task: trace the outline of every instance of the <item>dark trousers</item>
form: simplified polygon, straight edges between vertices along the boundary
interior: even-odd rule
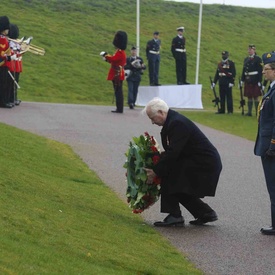
[[[9,103],[14,103],[15,101],[15,90],[16,86],[14,81],[11,77],[10,75],[8,78],[7,84],[8,90],[9,91],[8,94],[9,99],[8,100]],[[10,72],[14,78],[15,80],[15,72]]]
[[[158,77],[159,79],[159,68],[160,60],[159,56],[156,55],[148,59],[149,77],[150,84],[158,84],[159,82]]]
[[[176,66],[176,70],[177,84],[185,84],[186,82],[186,68],[187,64],[186,59],[186,55],[185,53],[183,57],[179,59],[175,59]]]
[[[168,213],[172,215],[177,217],[177,216],[181,215],[180,207],[179,203],[180,204],[186,208],[194,217],[195,218],[200,218],[205,214],[210,212],[214,210],[207,204],[202,201],[199,197],[182,193],[174,194],[169,194],[167,188],[164,183],[161,188],[161,212],[164,213]]]
[[[11,77],[8,74],[8,68],[5,66],[1,66],[0,69],[0,106],[3,106],[9,103],[9,94],[8,79],[9,81],[8,77]]]
[[[122,87],[123,85],[123,81],[114,81],[113,79],[112,83],[113,82],[114,91],[116,100],[116,110],[119,112],[123,112],[123,99],[124,101],[123,95],[123,91]]]
[[[134,105],[135,104],[138,92],[138,88],[140,83],[140,81],[136,81],[128,80],[127,78],[128,88],[128,103],[129,105],[132,104]]]
[[[228,85],[219,85],[219,89],[220,99],[221,107],[220,111],[221,113],[225,113],[225,101],[227,104],[227,112],[229,113],[233,113],[233,103],[232,92],[232,88],[229,88]]]
[[[262,164],[264,172],[267,188],[270,197],[271,205],[271,222],[273,227],[275,228],[275,158],[261,157]]]

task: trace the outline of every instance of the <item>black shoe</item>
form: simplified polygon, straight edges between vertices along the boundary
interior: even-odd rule
[[[177,82],[177,85],[183,85],[183,83],[181,82]]]
[[[6,103],[7,104],[2,104],[0,107],[5,108],[11,108],[14,106],[12,104]]]
[[[261,228],[261,233],[265,235],[275,235],[275,228],[273,227],[269,227],[267,228]]]
[[[202,216],[201,218],[197,218],[196,220],[190,221],[190,224],[195,225],[202,225],[209,222],[213,222],[219,219],[218,218],[218,217],[215,211],[214,211],[207,213]]]
[[[22,100],[16,100],[15,103],[15,105],[18,105],[16,106],[20,105],[21,101]]]
[[[188,82],[183,82],[184,85],[190,85],[190,83]]]
[[[153,83],[150,83],[150,86],[157,86]]]
[[[219,111],[214,114],[224,114],[226,112]]]
[[[245,116],[250,116],[251,118],[252,114],[250,113],[246,113]]]
[[[113,110],[110,112],[115,113],[123,113],[123,111]]]
[[[161,84],[159,83],[154,83],[154,86],[161,86]]]
[[[154,223],[154,226],[161,227],[168,227],[177,226],[181,227],[184,226],[184,220],[182,216],[181,216],[177,218],[173,216],[170,214],[162,221],[158,221]]]
[[[129,104],[129,108],[132,109],[134,109],[134,104]]]

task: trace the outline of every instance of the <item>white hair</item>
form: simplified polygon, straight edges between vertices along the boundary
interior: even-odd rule
[[[166,102],[161,99],[157,97],[154,98],[146,104],[145,108],[142,111],[143,114],[147,113],[147,110],[150,109],[150,110],[153,115],[157,114],[158,111],[162,111],[166,113],[168,112],[169,108],[169,107]]]

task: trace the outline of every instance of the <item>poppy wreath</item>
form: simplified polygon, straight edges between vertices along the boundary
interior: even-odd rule
[[[160,193],[160,185],[161,181],[159,177],[155,177],[152,184],[147,184],[147,176],[145,170],[142,168],[152,168],[159,161],[160,157],[160,151],[157,143],[154,137],[149,135],[147,131],[142,135],[138,137],[132,137],[133,141],[134,142],[130,141],[129,148],[125,154],[127,158],[125,163],[123,167],[127,169],[126,175],[127,179],[127,192],[126,190],[127,201],[133,213],[140,213],[151,206],[159,199]]]

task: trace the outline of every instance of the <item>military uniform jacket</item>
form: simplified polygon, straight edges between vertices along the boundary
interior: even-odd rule
[[[143,60],[142,58],[137,56],[138,57],[134,57],[130,56],[132,57],[127,57],[126,64],[124,68],[126,70],[130,70],[130,74],[127,79],[127,81],[141,81],[141,76],[142,70],[145,68],[137,68],[132,65],[132,62],[136,60],[139,60],[140,64],[143,64]]]
[[[152,39],[147,42],[146,49],[146,53],[147,59],[151,59],[149,58],[153,56],[159,55],[160,48],[161,44],[161,40],[157,39],[159,40]],[[152,53],[153,52],[155,53]]]
[[[172,40],[171,51],[172,53],[174,58],[176,59],[180,59],[184,56],[182,55],[186,55],[185,50],[186,52],[185,45],[185,39],[184,37],[180,38],[181,37],[177,36]],[[182,50],[184,51],[177,51],[177,49]]]
[[[167,184],[170,194],[177,193],[183,193],[195,195],[199,197],[210,196],[214,196],[222,166],[221,160],[218,152],[208,139],[194,123],[184,116],[172,110],[169,110],[166,121],[162,129],[161,134],[162,145],[166,152],[161,155],[160,160],[153,169],[156,174],[162,177],[162,184]]]
[[[110,54],[105,55],[106,61],[107,61],[112,64],[108,74],[107,79],[108,80],[124,80],[124,67],[126,63],[126,54],[124,50],[118,49],[117,50],[114,54],[115,55],[108,55]]]
[[[219,85],[226,86],[228,87],[229,83],[230,83],[234,84],[236,73],[235,65],[233,61],[229,60],[226,61],[221,61],[218,65],[214,79],[214,83],[216,84],[218,80],[219,81]]]
[[[6,58],[7,60],[6,56],[10,56],[11,52],[9,45],[8,39],[6,38],[7,37],[1,34],[0,37],[0,66],[6,66]]]
[[[258,128],[258,132],[255,145],[254,150],[255,155],[260,156],[265,156],[265,154],[268,149],[273,150],[275,150],[275,85],[273,85],[271,89],[264,95],[259,106],[259,115]],[[275,84],[274,81],[273,84]]]
[[[260,57],[256,55],[252,56],[254,57],[247,57],[244,59],[244,63],[241,80],[248,84],[257,84],[258,82],[262,82],[262,61]]]

